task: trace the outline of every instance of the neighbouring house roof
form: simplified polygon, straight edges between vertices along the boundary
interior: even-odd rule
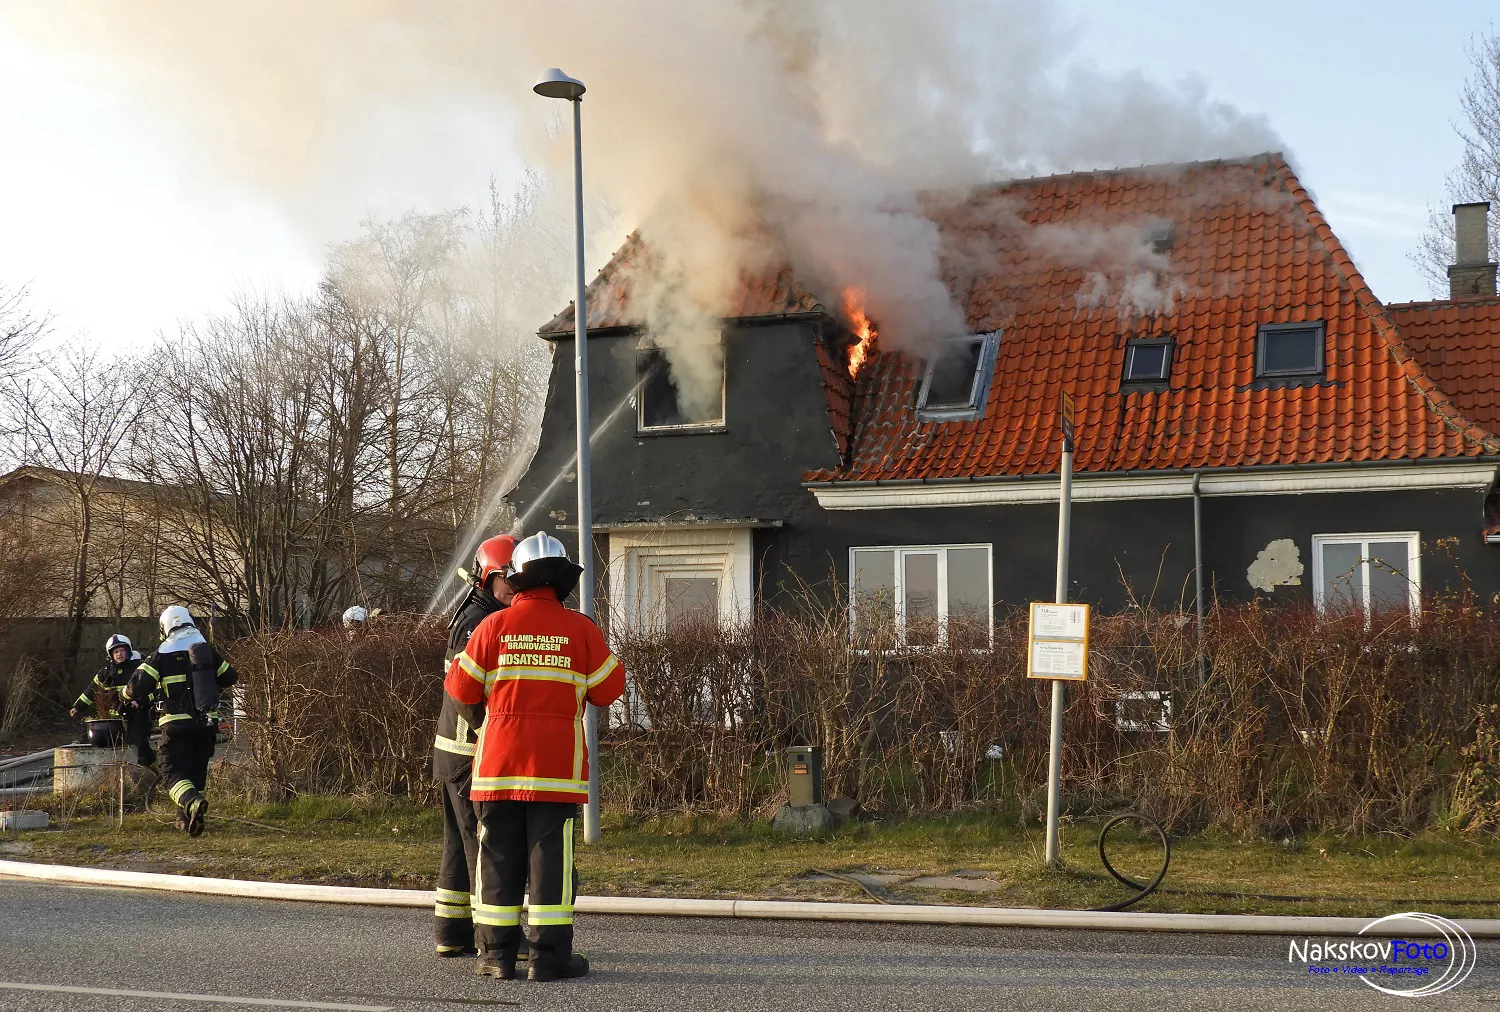
[[[1392,304],[1385,309],[1424,372],[1451,399],[1456,409],[1471,421],[1492,432],[1500,432],[1500,299],[1475,299],[1469,300]]]
[[[1281,156],[1270,154],[1249,159],[1048,177],[996,185],[934,215],[949,246],[986,251],[987,264],[955,287],[973,332],[1001,329],[996,369],[982,419],[971,421],[923,421],[915,409],[921,367],[905,355],[879,354],[859,377],[851,462],[845,469],[808,474],[815,481],[945,478],[1051,473],[1060,467],[1059,395],[1069,391],[1077,405],[1076,471],[1096,472],[1468,457],[1500,450],[1500,442],[1443,396],[1368,287],[1309,195]],[[1319,385],[1280,385],[1255,379],[1256,334],[1261,324],[1316,322],[1325,324],[1326,377]],[[1091,262],[1065,241],[1077,230],[1148,229],[1155,220],[1175,225],[1168,272],[1131,274],[1129,266],[1112,271],[1107,256]],[[1132,391],[1122,380],[1125,340],[1169,334],[1175,344],[1169,386]],[[1130,284],[1170,288],[1170,305],[1155,313],[1133,311],[1122,294]]]
[[[943,240],[945,275],[973,333],[1000,332],[993,378],[981,415],[974,420],[928,420],[916,410],[924,363],[914,356],[877,349],[851,385],[833,345],[817,342],[832,428],[844,466],[807,473],[811,482],[906,480],[1047,474],[1058,470],[1060,395],[1068,391],[1077,402],[1075,471],[1100,472],[1467,458],[1500,453],[1500,397],[1458,379],[1469,352],[1451,352],[1445,328],[1491,326],[1497,317],[1475,305],[1429,312],[1382,307],[1283,156],[1270,153],[1248,158],[1051,176],[923,197]],[[1256,337],[1260,325],[1319,321],[1325,327],[1326,373],[1315,385],[1256,380]],[[588,288],[589,327],[640,326],[631,297],[631,268],[649,253],[634,234]],[[746,279],[726,319],[830,312],[832,293],[820,301],[785,270]],[[1122,380],[1127,339],[1170,336],[1174,345],[1169,384],[1133,387]],[[540,331],[545,338],[571,333],[571,306]],[[1149,236],[1168,223],[1168,248],[1150,253]],[[1475,357],[1486,340],[1473,336]]]

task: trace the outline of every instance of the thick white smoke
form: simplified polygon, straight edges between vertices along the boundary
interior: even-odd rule
[[[963,318],[940,274],[938,231],[918,210],[917,192],[1045,172],[1232,156],[1276,145],[1265,123],[1210,100],[1200,83],[1165,86],[1137,74],[1110,76],[1071,60],[1065,25],[1049,0],[516,0],[262,0],[218,3],[201,0],[53,0],[3,7],[15,25],[87,60],[105,59],[123,71],[151,117],[171,116],[197,152],[211,157],[214,170],[286,194],[291,204],[315,204],[319,193],[383,171],[360,143],[372,130],[406,132],[414,148],[403,157],[440,165],[463,154],[435,142],[468,130],[513,130],[523,156],[569,171],[570,139],[556,117],[564,110],[529,91],[538,71],[558,65],[585,83],[585,177],[659,253],[648,307],[660,330],[688,335],[712,326],[743,271],[785,261],[827,302],[846,286],[862,288],[887,345],[911,348],[962,329]],[[1058,236],[1055,247],[1099,241]]]

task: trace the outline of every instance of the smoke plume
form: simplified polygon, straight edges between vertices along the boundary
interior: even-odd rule
[[[178,138],[218,172],[307,205],[351,179],[382,173],[360,140],[376,134],[411,138],[401,158],[439,166],[463,153],[440,143],[473,131],[511,130],[523,159],[550,164],[567,180],[572,152],[563,106],[534,96],[529,87],[541,70],[558,65],[589,86],[583,109],[585,185],[606,198],[657,253],[646,310],[669,344],[689,345],[715,324],[743,272],[785,262],[833,308],[839,289],[861,288],[886,345],[911,349],[966,328],[941,274],[939,234],[919,208],[918,193],[1054,171],[1232,156],[1276,146],[1265,123],[1211,100],[1199,81],[1165,86],[1139,74],[1109,75],[1073,60],[1064,23],[1048,0],[551,0],[546,4],[484,0],[266,0],[214,3],[197,0],[52,0],[7,9],[15,25],[77,58],[113,66],[152,118],[170,117]],[[1109,235],[1041,238],[1055,248],[1107,243]],[[1155,305],[1172,297],[1169,289],[1137,292]]]

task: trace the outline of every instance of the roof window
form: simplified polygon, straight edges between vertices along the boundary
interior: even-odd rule
[[[1123,379],[1127,383],[1163,383],[1168,380],[1170,373],[1173,343],[1170,337],[1128,340],[1126,347]]]
[[[977,418],[982,413],[994,368],[999,336],[999,331],[976,335],[967,335],[942,342],[936,354],[929,358],[918,398],[918,410],[923,417],[940,419]]]
[[[1317,323],[1277,324],[1261,325],[1257,336],[1256,365],[1256,378],[1287,378],[1320,377],[1324,372],[1324,324]]]

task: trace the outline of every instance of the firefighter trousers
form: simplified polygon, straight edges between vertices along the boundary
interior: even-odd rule
[[[479,849],[473,910],[477,945],[481,951],[507,955],[517,953],[521,938],[520,921],[523,897],[527,898],[528,941],[533,965],[567,966],[572,954],[575,877],[573,866],[573,830],[579,806],[560,802],[484,801],[476,803]]]
[[[179,726],[170,723],[163,731],[160,749],[162,761],[162,774],[161,783],[181,812],[185,813],[190,802],[205,791],[209,763],[215,751],[217,729],[212,726]],[[190,724],[185,721],[178,724]]]
[[[444,772],[439,780],[444,822],[441,860],[436,889],[435,919],[436,943],[440,949],[468,949],[476,946],[471,911],[473,873],[478,854],[477,819],[469,794],[473,766],[466,761]]]

